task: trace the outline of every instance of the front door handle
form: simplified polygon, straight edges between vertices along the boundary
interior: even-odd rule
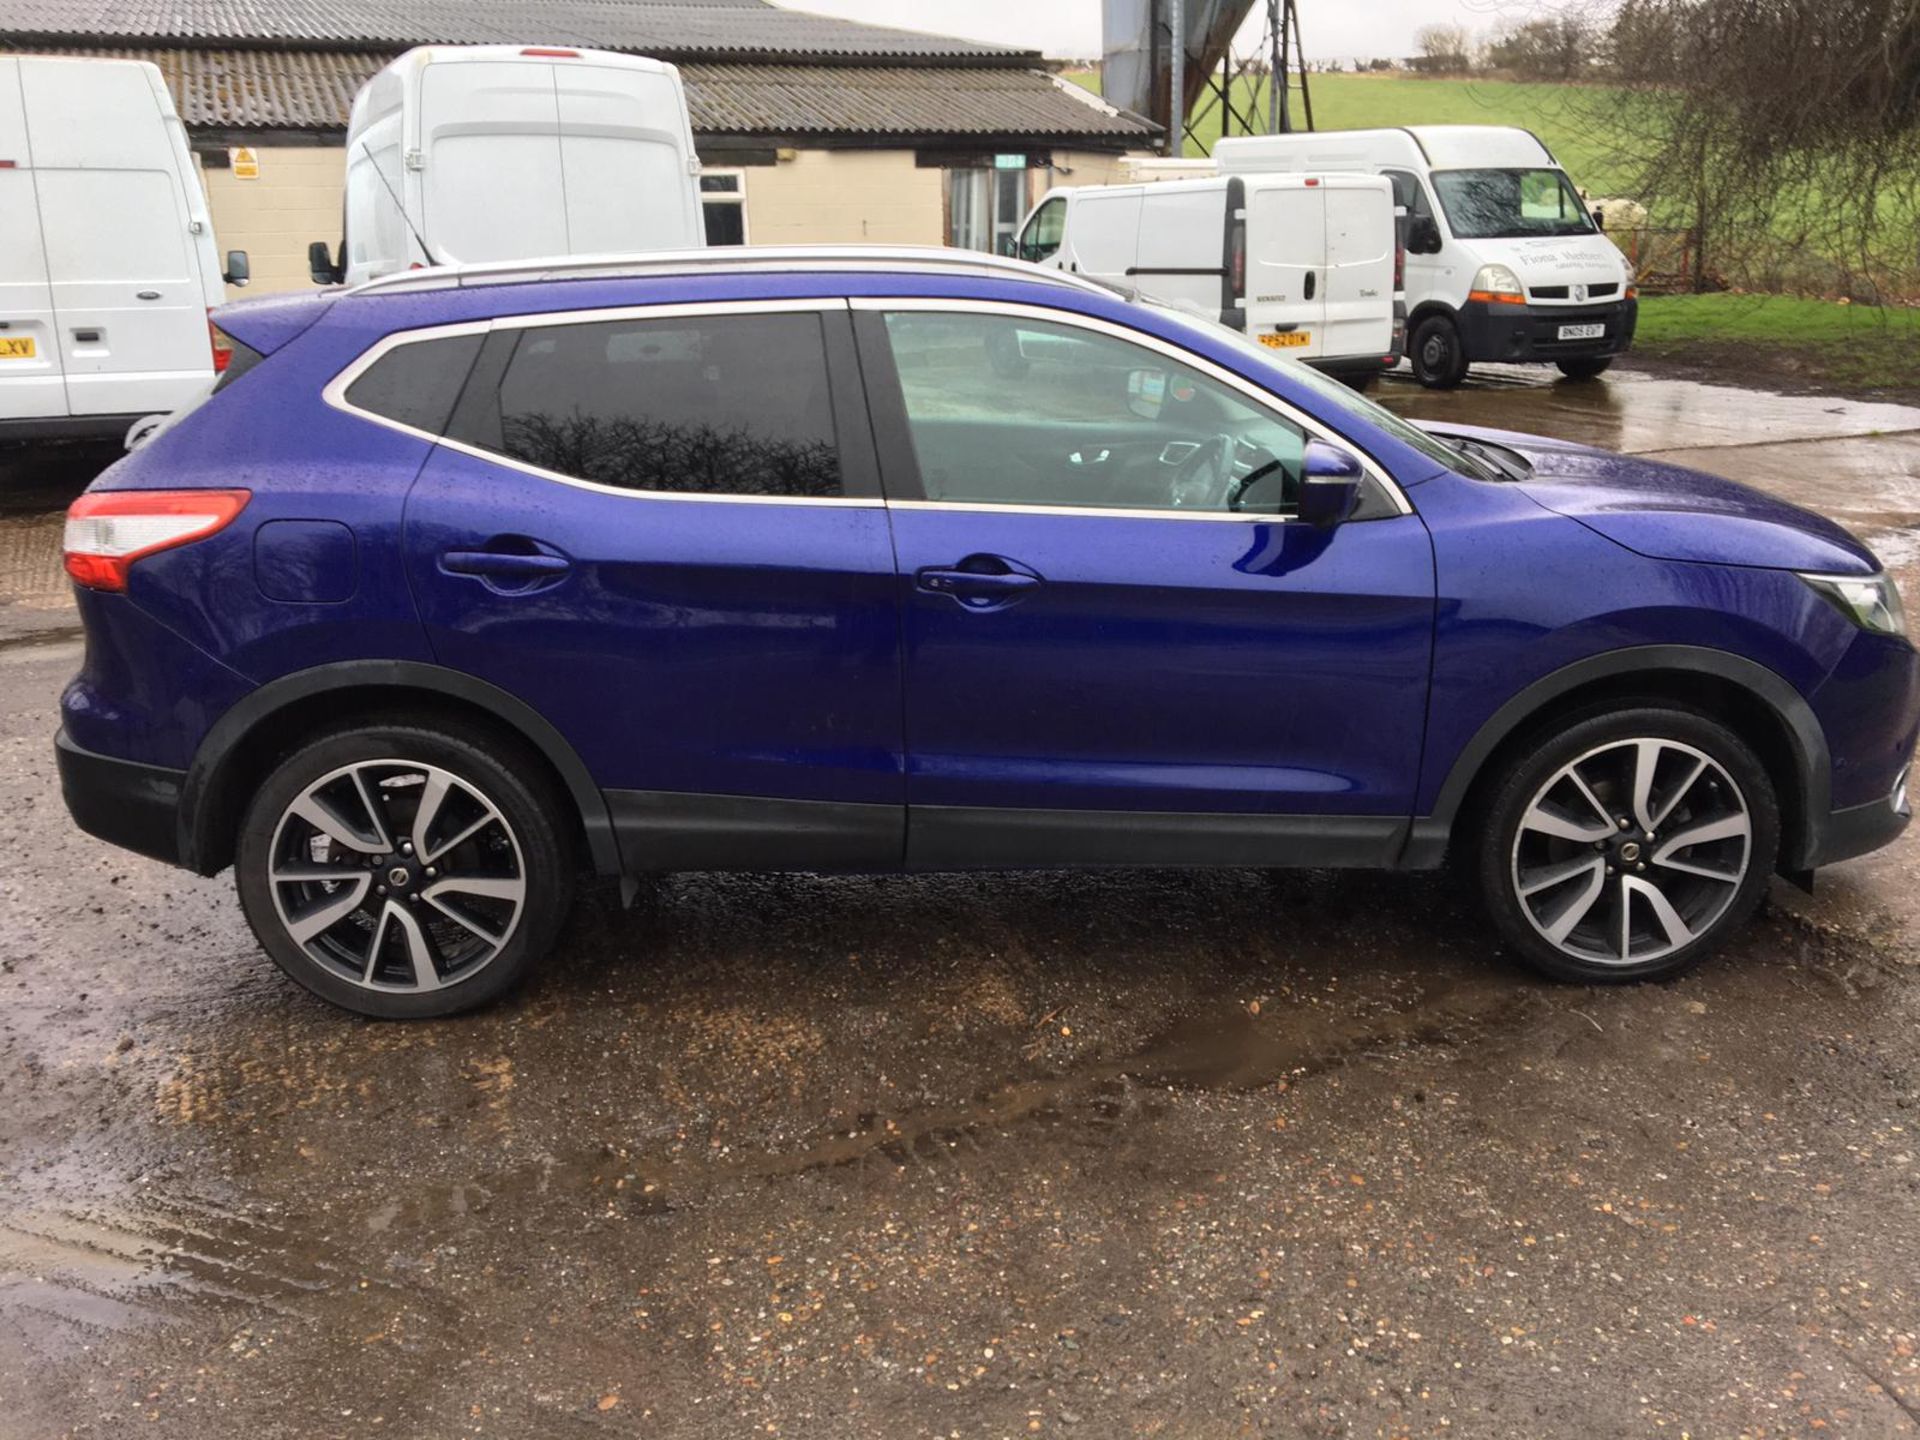
[[[1014,603],[1045,582],[1040,575],[1018,562],[994,555],[981,554],[967,557],[954,566],[925,568],[916,572],[916,587],[924,593],[950,596],[964,608],[974,611],[994,610]]]

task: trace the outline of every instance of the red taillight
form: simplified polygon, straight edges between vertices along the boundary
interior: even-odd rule
[[[558,48],[523,48],[520,53],[524,57],[551,58],[581,58],[578,51]]]
[[[1405,290],[1405,270],[1406,250],[1404,244],[1396,242],[1393,277],[1393,288],[1396,292]]]
[[[96,590],[125,591],[131,565],[142,557],[210,536],[230,524],[250,500],[250,492],[243,489],[223,490],[112,491],[83,493],[68,509],[63,540],[64,562],[67,573],[79,584]]]
[[[224,373],[232,358],[232,346],[227,336],[209,318],[208,322],[212,354],[212,366],[216,374]]]
[[[1245,291],[1246,239],[1245,222],[1235,221],[1230,231],[1228,265],[1229,278],[1233,299],[1243,299]]]

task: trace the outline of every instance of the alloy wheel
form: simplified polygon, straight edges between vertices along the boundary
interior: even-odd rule
[[[393,758],[358,762],[333,770],[305,788],[281,813],[269,851],[269,887],[276,912],[291,939],[319,966],[359,987],[390,992],[427,992],[468,980],[497,958],[515,934],[527,901],[526,871],[519,842],[501,809],[476,786],[440,766]]]
[[[1601,745],[1560,768],[1536,791],[1519,822],[1511,856],[1511,881],[1522,911],[1536,931],[1564,954],[1589,964],[1626,966],[1655,961],[1700,939],[1722,918],[1739,892],[1751,860],[1753,825],[1745,797],[1724,767],[1697,747],[1670,739],[1632,738]]]

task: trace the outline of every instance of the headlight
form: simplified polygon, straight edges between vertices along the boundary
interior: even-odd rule
[[[1502,264],[1488,264],[1479,269],[1470,288],[1488,298],[1510,303],[1524,303],[1524,289],[1516,273],[1509,267]]]
[[[1906,635],[1905,615],[1899,592],[1890,576],[1883,571],[1867,577],[1837,575],[1801,574],[1800,578],[1857,625],[1868,631],[1897,636]]]

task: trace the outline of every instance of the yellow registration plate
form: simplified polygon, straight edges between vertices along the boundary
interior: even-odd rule
[[[1294,331],[1278,333],[1267,333],[1257,336],[1260,343],[1272,348],[1292,348],[1305,346],[1311,344],[1311,332]]]
[[[30,359],[36,357],[36,342],[31,336],[15,337],[0,336],[0,359]]]

